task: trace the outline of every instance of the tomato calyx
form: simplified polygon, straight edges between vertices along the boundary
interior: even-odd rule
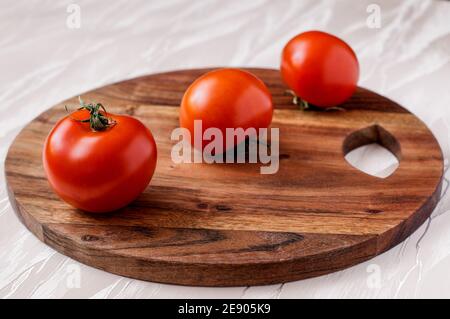
[[[109,117],[107,112],[104,106],[100,103],[93,103],[85,104],[79,96],[80,107],[76,110],[87,110],[90,114],[89,118],[85,119],[78,119],[71,117],[72,120],[82,123],[89,123],[92,131],[103,131],[115,125],[116,121],[110,117]],[[68,111],[67,106],[65,106],[67,112]]]
[[[315,111],[345,111],[345,109],[341,107],[337,106],[327,107],[328,108],[319,107],[309,103],[305,100],[300,97],[292,90],[286,90],[285,93],[292,96],[292,104],[298,106],[301,111],[308,111],[306,110]]]
[[[297,96],[293,90],[287,90],[285,91],[287,95],[291,95],[292,97],[292,103],[295,105],[299,106],[300,110],[304,111],[310,108],[310,104],[306,101]]]

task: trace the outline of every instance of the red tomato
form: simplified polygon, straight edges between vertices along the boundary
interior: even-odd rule
[[[132,201],[146,188],[152,177],[155,169],[157,158],[157,151],[154,139],[150,131],[139,121],[133,117],[127,116],[108,114],[110,124],[104,122],[107,118],[105,113],[98,113],[103,123],[110,127],[102,127],[99,121],[101,131],[93,131],[88,123],[83,123],[78,121],[90,117],[90,110],[79,110],[62,119],[56,124],[46,139],[43,152],[43,164],[49,183],[56,193],[65,201],[75,207],[90,212],[106,212],[113,211],[125,206]],[[115,125],[111,125],[111,121],[115,121]]]
[[[281,73],[284,81],[300,98],[307,102],[320,107],[331,107],[342,103],[348,99],[355,91],[359,75],[359,66],[357,58],[350,46],[340,39],[330,34],[318,31],[309,31],[298,35],[291,39],[284,48],[282,55],[281,68]]]
[[[249,128],[254,128],[257,130],[261,128],[267,128],[271,123],[273,111],[273,106],[271,94],[265,84],[258,78],[249,72],[238,69],[225,68],[212,71],[205,74],[194,81],[186,91],[182,100],[180,111],[180,126],[189,129],[191,136],[191,141],[194,145],[194,120],[202,120],[202,133],[209,128],[219,128],[224,138],[223,143],[224,150],[226,150],[226,141],[225,140],[226,128],[242,128],[245,130]],[[233,147],[243,141],[235,139]],[[202,148],[210,141],[203,141]]]

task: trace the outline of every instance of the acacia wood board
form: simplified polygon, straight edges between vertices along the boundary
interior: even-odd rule
[[[129,114],[143,121],[152,131],[158,147],[158,163],[153,179],[143,194],[127,207],[116,212],[104,215],[84,213],[71,207],[59,199],[50,188],[45,177],[41,159],[44,140],[55,122],[67,114],[63,105],[76,106],[77,97],[62,102],[37,117],[22,130],[9,149],[5,169],[11,202],[19,218],[40,240],[60,252],[85,264],[117,274],[143,280],[175,284],[209,286],[237,286],[281,283],[330,273],[367,260],[398,244],[412,233],[429,217],[439,198],[442,183],[443,163],[441,149],[429,129],[415,116],[387,98],[359,87],[353,97],[343,105],[344,111],[299,111],[286,94],[278,71],[267,69],[248,69],[264,81],[273,95],[275,109],[272,127],[280,128],[280,168],[275,175],[260,175],[260,164],[174,164],[170,155],[174,142],[170,138],[172,130],[178,126],[178,109],[185,88],[208,69],[194,69],[150,75],[110,85],[82,94],[83,100],[101,102],[112,112]],[[379,178],[366,174],[350,165],[343,156],[356,147],[375,142],[387,147],[399,160],[399,168],[387,178]]]

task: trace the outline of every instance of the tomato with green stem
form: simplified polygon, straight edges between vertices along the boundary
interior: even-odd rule
[[[97,213],[114,211],[125,206],[135,199],[146,188],[152,177],[157,163],[157,148],[153,137],[148,128],[138,120],[130,116],[111,114],[107,113],[102,104],[85,104],[80,100],[81,108],[57,122],[45,141],[43,152],[43,166],[50,185],[59,197],[76,208],[89,212]]]
[[[284,82],[288,85],[303,104],[310,104],[324,108],[332,107],[341,104],[351,97],[356,88],[359,76],[359,63],[356,55],[350,46],[342,40],[335,36],[321,31],[308,31],[300,34],[291,39],[283,49],[281,63],[281,72]]]

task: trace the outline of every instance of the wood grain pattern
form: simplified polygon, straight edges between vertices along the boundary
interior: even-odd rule
[[[20,219],[41,240],[62,253],[89,265],[117,274],[150,281],[190,285],[223,286],[273,284],[321,275],[354,265],[381,253],[405,239],[425,221],[437,203],[442,181],[443,163],[440,147],[431,133],[421,121],[396,103],[361,87],[345,105],[345,112],[299,111],[291,104],[276,70],[249,69],[269,85],[276,107],[272,126],[280,128],[280,169],[276,175],[259,175],[259,164],[174,164],[169,155],[174,142],[170,140],[170,133],[178,124],[178,106],[185,89],[197,77],[208,70],[198,69],[151,75],[111,85],[83,94],[84,101],[101,101],[112,112],[129,114],[139,118],[153,131],[158,147],[158,163],[152,183],[141,196],[126,209],[107,215],[92,215],[77,211],[58,199],[48,186],[41,163],[42,147],[45,137],[58,119],[65,115],[63,104],[76,105],[76,98],[65,101],[42,114],[23,129],[10,148],[6,161],[6,176],[11,200]],[[343,157],[346,153],[359,146],[376,141],[390,150],[401,161],[398,169],[385,179],[370,176],[352,167]]]

